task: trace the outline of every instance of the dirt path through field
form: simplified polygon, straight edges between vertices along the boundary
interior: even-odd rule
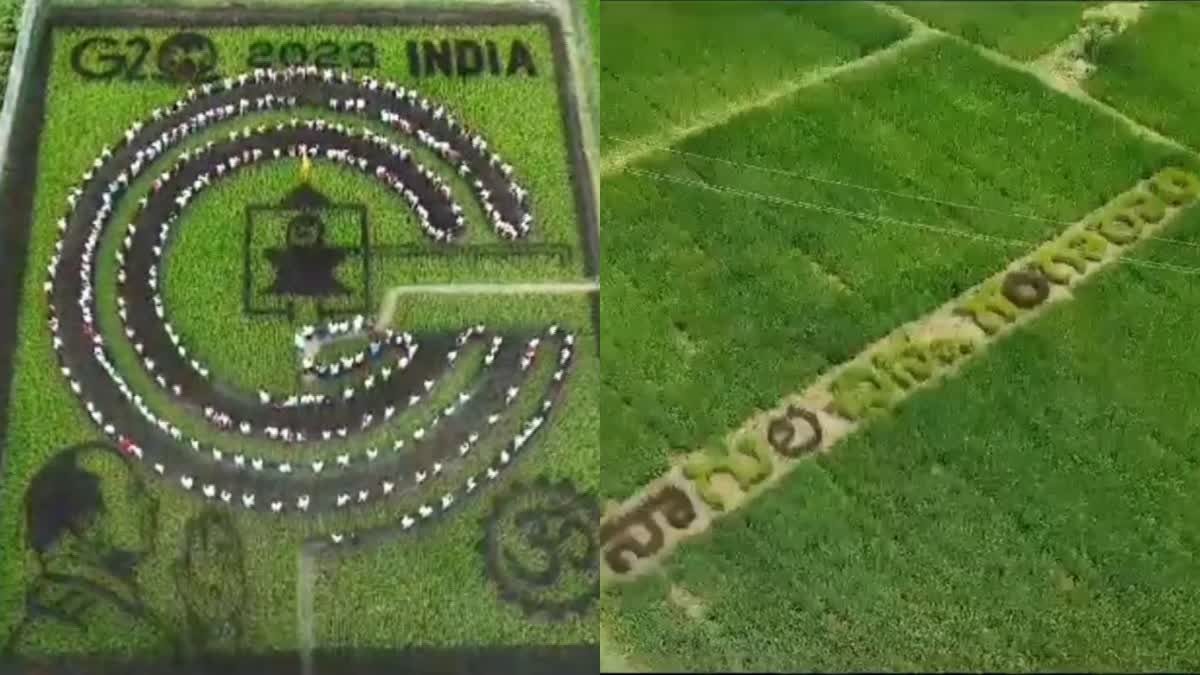
[[[302,667],[301,675],[312,675],[313,671],[312,653],[315,647],[315,631],[314,600],[317,571],[317,556],[307,545],[303,545],[298,556],[297,590],[296,595],[297,611],[298,641]]]
[[[1121,122],[1134,134],[1146,140],[1163,145],[1196,156],[1200,156],[1195,150],[1172,138],[1167,137],[1129,117],[1120,111],[1092,97],[1075,82],[1067,80],[1032,63],[1024,63],[997,51],[972,43],[961,38],[932,27],[892,5],[877,3],[880,9],[916,27],[921,27],[936,34],[969,46],[982,56],[997,64],[1033,75],[1047,87],[1071,97]]]
[[[391,325],[400,297],[406,295],[530,295],[549,294],[553,295],[597,293],[600,287],[599,280],[580,282],[513,283],[509,284],[437,284],[402,286],[393,287],[387,291],[378,316],[377,327],[384,328]]]
[[[603,153],[600,165],[600,177],[617,173],[626,167],[654,153],[656,146],[673,146],[705,131],[728,123],[735,118],[749,112],[768,107],[804,89],[827,81],[845,73],[875,66],[888,61],[904,51],[926,42],[936,34],[927,27],[914,25],[911,34],[865,57],[837,65],[810,70],[799,78],[782,82],[748,99],[737,100],[699,114],[692,123],[682,126],[675,126],[653,135],[620,143],[617,148]]]
[[[1031,66],[1056,82],[1056,89],[1063,91],[1070,89],[1079,93],[1083,93],[1082,82],[1094,72],[1096,66],[1088,60],[1089,51],[1094,45],[1114,38],[1138,21],[1149,2],[1112,2],[1102,6],[1089,8],[1083,11],[1082,23],[1074,33],[1043,55],[1031,62]]]
[[[33,41],[36,32],[35,28],[49,4],[48,0],[26,0],[22,11],[16,19],[18,23],[17,41],[13,51],[9,71],[11,76],[4,91],[0,91],[4,104],[0,112],[0,178],[4,175],[7,165],[9,143],[14,128],[19,101],[18,94],[29,77],[28,72],[32,70],[26,66],[33,57]]]

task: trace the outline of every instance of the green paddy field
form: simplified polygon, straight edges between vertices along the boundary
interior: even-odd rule
[[[606,291],[601,435],[604,495],[620,502],[669,468],[669,458],[716,444],[725,434],[905,322],[921,317],[1024,255],[1163,166],[1198,167],[1183,57],[1169,48],[1200,16],[1198,8],[1153,3],[1126,32],[1103,45],[1080,98],[1049,88],[1030,64],[1076,30],[1084,3],[899,3],[891,6],[823,3],[740,5],[749,34],[726,28],[716,5],[614,3],[603,8],[602,25],[639,25],[637,36],[609,35],[601,52],[604,132],[609,135],[602,177]],[[1200,383],[1192,312],[1200,266],[1200,213],[1192,207],[1162,232],[1075,289],[1073,297],[1001,339],[948,380],[916,395],[682,546],[645,577],[605,588],[601,625],[612,668],[704,670],[1189,670],[1200,666],[1200,643],[1187,627],[1197,622],[1198,479],[1200,418],[1190,411]],[[660,70],[672,74],[646,96],[620,84]],[[672,12],[687,16],[669,38],[637,48]],[[800,36],[786,48],[763,49],[759,41],[773,30]],[[713,83],[675,95],[669,81]],[[1147,137],[1142,124],[1179,142],[1170,146]],[[835,66],[862,57],[861,67]]]

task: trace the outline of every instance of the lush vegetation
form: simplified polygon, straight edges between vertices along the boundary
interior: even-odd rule
[[[595,612],[570,618],[562,623],[540,620],[532,621],[514,606],[496,601],[494,589],[484,575],[480,557],[481,523],[491,510],[490,499],[477,499],[434,532],[435,538],[426,542],[398,541],[329,566],[318,580],[316,602],[318,644],[334,647],[388,647],[397,645],[397,636],[415,635],[418,643],[470,647],[495,644],[531,645],[596,643],[597,619]],[[555,479],[570,479],[578,489],[596,493],[602,471],[597,452],[580,449],[590,444],[593,449],[599,434],[597,390],[601,372],[598,366],[587,365],[574,372],[561,421],[549,429],[526,464],[519,464],[510,480],[528,482],[540,474]],[[557,302],[573,325],[586,325],[590,315],[586,301],[573,300],[574,311]],[[594,337],[582,338],[578,357],[598,365]]]
[[[669,562],[667,574],[605,597],[606,625],[622,642],[675,667],[842,670],[1193,670],[1200,665],[1197,638],[1184,628],[1198,620],[1194,558],[1200,550],[1197,496],[1186,487],[1200,462],[1200,422],[1188,411],[1200,390],[1200,375],[1191,338],[1200,327],[1196,313],[1180,310],[1200,301],[1192,275],[1117,265],[1075,290],[1078,296],[997,344],[956,378],[916,397],[829,456],[800,467],[784,485]],[[1151,241],[1137,255],[1159,261],[1196,264],[1195,249]],[[675,583],[699,598],[707,612],[698,620],[662,600]],[[1172,238],[1200,241],[1200,212],[1193,210],[1165,233]]]
[[[258,40],[314,44],[322,40],[375,42],[381,67],[378,72],[444,102],[511,162],[533,197],[538,242],[565,245],[573,252],[566,263],[538,258],[483,261],[465,258],[375,259],[370,312],[374,313],[386,287],[402,283],[560,280],[580,275],[583,260],[548,34],[528,27],[351,28],[226,29],[206,31],[218,46],[222,74],[244,71],[249,45]],[[57,449],[99,436],[56,369],[44,320],[47,301],[40,287],[67,192],[103,146],[112,143],[132,121],[179,97],[185,88],[154,82],[85,82],[71,72],[69,45],[92,32],[84,30],[56,30],[27,275],[19,320],[20,336],[5,445],[4,492],[0,500],[0,634],[6,634],[24,617],[24,592],[35,568],[25,546],[24,487]],[[492,499],[483,495],[428,535],[353,559],[327,563],[318,571],[317,640],[342,646],[428,644],[586,642],[595,638],[595,615],[560,624],[533,624],[498,598],[483,576],[481,555],[474,544]],[[247,389],[258,383],[295,388],[297,365],[291,336],[298,326],[279,319],[249,319],[242,314],[241,273],[245,205],[275,201],[297,183],[298,165],[285,162],[247,172],[202,196],[180,221],[179,234],[168,253],[164,295],[172,322],[221,377]],[[580,332],[579,359],[560,420],[539,439],[535,457],[513,469],[516,480],[542,474],[571,479],[578,488],[596,491],[598,418],[594,389],[599,371],[588,301],[582,298],[408,297],[399,305],[397,330],[457,330],[480,321],[493,328],[542,326],[555,320]],[[244,600],[246,633],[239,644],[215,644],[218,648],[293,649],[298,645],[296,575],[299,546],[306,537],[341,529],[389,523],[417,503],[411,500],[346,516],[281,520],[261,514],[240,514],[235,524],[245,547],[247,582]],[[525,39],[538,60],[538,78],[431,78],[412,82],[404,52],[407,38]],[[143,476],[159,506],[155,554],[138,568],[137,578],[148,604],[161,608],[173,623],[182,619],[172,568],[188,521],[202,509],[196,497],[159,484],[148,471]],[[365,202],[375,246],[419,243],[405,204],[365,178],[318,162],[313,184],[336,200]],[[90,625],[83,642],[50,630],[33,636],[34,652],[124,654],[154,648],[146,636],[115,619]],[[114,268],[110,260],[100,266],[99,305],[112,310]],[[490,231],[468,208],[472,244],[492,242]],[[151,401],[166,397],[146,379],[128,381]],[[360,622],[354,613],[369,595],[379,622]],[[114,340],[118,363],[136,358],[127,344]],[[100,244],[102,261],[120,239],[112,236]],[[517,404],[527,413],[540,402],[527,394]],[[145,180],[131,187],[131,203],[148,188]],[[171,31],[135,31],[157,42]],[[112,232],[119,233],[131,213],[119,213]],[[421,584],[397,584],[395,569]],[[100,316],[102,328],[114,331],[112,316]],[[549,370],[540,365],[533,377],[548,380]],[[475,461],[500,450],[485,447]],[[184,427],[182,408],[170,411]],[[116,513],[117,527],[130,526]]]
[[[1119,36],[1101,45],[1096,56],[1097,71],[1083,84],[1088,92],[1141,122],[1194,148],[1200,147],[1200,131],[1187,121],[1189,116],[1179,114],[1179,110],[1195,110],[1200,103],[1200,96],[1188,75],[1200,66],[1200,58],[1194,50],[1182,48],[1200,29],[1200,8],[1189,4],[1152,3],[1140,20]]]
[[[7,0],[0,4],[0,104],[6,96],[8,80],[12,66],[19,30],[23,3],[19,0]]]
[[[604,182],[603,221],[623,225],[606,229],[603,241],[606,283],[602,348],[610,356],[603,371],[604,465],[623,467],[604,476],[606,494],[620,498],[665,469],[667,456],[705,446],[754,412],[799,389],[825,367],[843,361],[898,325],[933,309],[997,270],[998,263],[1033,247],[1169,161],[1168,152],[1137,140],[1117,123],[1079,103],[1045,90],[1033,77],[994,65],[964,46],[944,40],[902,54],[897,62],[848,76],[690,139],[677,149],[687,154],[659,154]],[[973,210],[850,187],[846,184],[976,205],[988,210]],[[1000,239],[980,240],[944,233],[946,228]],[[829,208],[866,214],[853,218]]]
[[[1188,412],[1200,389],[1194,342],[1200,243],[1200,211],[1194,207],[1154,240],[1140,244],[1129,256],[1176,269],[1116,264],[1074,289],[1075,297],[995,344],[951,380],[914,396],[824,457],[805,463],[757,501],[668,557],[662,572],[609,590],[603,598],[602,630],[638,664],[664,670],[1195,670],[1200,643],[1186,628],[1198,619],[1194,560],[1200,551],[1199,500],[1187,486],[1200,465],[1200,419]],[[772,404],[898,325],[940,305],[1170,162],[1196,168],[1196,160],[1148,143],[1097,111],[1044,88],[1035,78],[990,63],[960,45],[939,41],[729,122],[604,179],[606,282],[602,444],[605,493],[619,499],[664,470],[668,456],[712,444],[761,406]],[[1185,128],[1187,57],[1168,57],[1199,14],[1189,7],[1154,6],[1135,28],[1103,49],[1088,90],[1132,116],[1195,146],[1195,132]],[[1082,3],[896,3],[938,27],[1023,59],[1036,57],[1075,30]]]
[[[599,58],[600,32],[599,30],[601,13],[600,0],[588,0],[586,7],[587,9],[587,18],[594,57]]]
[[[606,5],[600,15],[600,30],[605,36],[601,57],[603,150],[629,147],[622,141],[650,136],[673,127],[686,127],[707,114],[766,94],[801,75],[807,69],[853,60],[903,37],[908,28],[865,4],[821,2],[785,3],[719,2],[622,2]]]
[[[227,379],[252,391],[256,382],[280,391],[295,383],[297,359],[292,339],[297,326],[281,319],[246,319],[242,308],[242,254],[247,205],[275,205],[295,187],[299,173],[298,160],[257,167],[217,186],[185,214],[169,257],[165,303],[171,308],[171,320],[194,342],[198,353]],[[370,313],[374,313],[387,289],[400,284],[429,283],[472,283],[571,278],[581,266],[580,256],[566,261],[546,257],[465,259],[452,257],[400,257],[387,252],[401,246],[426,246],[415,219],[407,208],[399,208],[393,193],[379,182],[354,170],[318,163],[312,185],[336,203],[366,205],[370,249]],[[570,245],[577,237],[573,220],[549,220],[539,230],[539,241]],[[260,293],[274,277],[263,255],[251,258],[259,263],[254,272],[258,305],[267,306]],[[363,289],[360,258],[355,260],[338,277],[355,289]],[[478,226],[464,240],[465,245],[493,244],[499,239],[489,230]],[[455,183],[458,202],[479,211],[466,185]],[[298,324],[317,321],[313,305],[299,307]],[[490,326],[508,323],[499,307],[489,312]],[[346,235],[358,235],[352,222],[340,228]],[[256,222],[257,232],[270,230],[265,222]],[[338,217],[356,219],[355,213],[342,211]],[[571,218],[570,202],[564,214]],[[345,246],[358,245],[348,239]]]
[[[1048,51],[1076,30],[1085,8],[1103,3],[1089,2],[1046,0],[1027,0],[1003,2],[951,2],[914,0],[893,3],[911,15],[935,27],[960,36],[971,42],[995,49],[1020,60],[1031,60]]]

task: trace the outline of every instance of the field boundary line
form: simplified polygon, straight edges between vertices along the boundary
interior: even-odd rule
[[[744,168],[771,174],[828,185],[842,187],[918,201],[922,201],[936,204],[1009,216],[1021,219],[1065,225],[1071,222],[1029,214],[940,199],[935,197],[913,193],[899,192],[845,181],[830,179],[790,170],[743,162],[715,156],[681,150],[669,146],[655,145],[647,145],[655,150],[671,154],[724,164],[736,168]],[[612,136],[604,136],[611,139],[632,142],[632,139],[618,139]]]
[[[876,2],[876,6],[893,17],[905,21],[915,28],[920,27],[969,47],[985,58],[997,64],[1032,75],[1048,88],[1063,94],[1090,107],[1122,123],[1136,136],[1171,148],[1195,157],[1200,157],[1200,152],[1137,121],[1115,108],[1091,96],[1080,86],[1067,86],[1057,78],[1030,63],[1023,62],[1002,53],[969,41],[959,36],[938,29],[909,14],[900,8],[886,3]]]
[[[1083,7],[1079,21],[1073,32],[1041,54],[1028,61],[1029,65],[1041,71],[1058,82],[1061,87],[1083,90],[1083,83],[1098,67],[1086,58],[1085,47],[1090,25],[1094,25],[1096,20],[1108,20],[1115,23],[1115,30],[1102,40],[1115,39],[1138,22],[1150,4],[1144,1],[1134,2],[1120,0],[1093,7]],[[1082,62],[1082,69],[1075,64]]]
[[[756,449],[771,446],[758,456],[757,479],[744,482],[738,473],[750,474],[750,455],[730,453],[727,468],[712,470],[703,479],[686,475],[684,468],[692,454],[673,456],[670,469],[618,504],[610,501],[602,518],[602,586],[622,583],[661,569],[659,563],[686,540],[708,531],[715,523],[775,486],[802,462],[832,451],[838,442],[869,424],[872,414],[851,414],[835,392],[849,381],[885,388],[879,381],[912,363],[912,356],[895,357],[905,347],[943,342],[955,348],[952,358],[891,392],[882,410],[892,410],[916,392],[935,387],[955,376],[964,364],[987,351],[987,347],[1041,316],[1048,308],[1074,298],[1073,289],[1100,270],[1122,261],[1124,255],[1173,221],[1196,201],[1194,195],[1178,206],[1167,206],[1158,221],[1144,223],[1135,237],[1119,243],[1105,233],[1100,250],[1083,248],[1080,242],[1097,240],[1097,216],[1127,204],[1131,195],[1148,191],[1154,178],[1141,181],[985,279],[924,316],[902,324],[843,363],[828,368],[798,392],[785,397],[775,408],[754,414],[725,437],[732,449],[748,442]],[[800,452],[788,453],[775,443],[780,431],[787,431],[788,444],[797,438],[795,419],[803,419],[809,432]],[[860,373],[886,368],[876,380],[858,379]],[[1019,291],[1037,290],[1035,303],[1025,304]],[[718,494],[720,507],[712,505],[701,493]],[[625,569],[613,569],[614,559]]]
[[[599,293],[600,287],[599,279],[580,282],[556,282],[425,284],[394,286],[386,291],[377,320],[377,326],[382,328],[390,325],[394,317],[399,298],[404,295],[420,295],[424,294],[445,295],[562,295]]]
[[[6,90],[0,93],[3,97],[3,108],[0,112],[0,179],[4,178],[8,169],[8,155],[10,140],[15,123],[17,111],[20,107],[19,96],[26,81],[29,60],[33,57],[33,44],[44,5],[50,4],[45,0],[24,0],[21,15],[19,19],[17,40],[9,70],[9,77]]]
[[[318,562],[314,553],[307,545],[302,545],[298,554],[297,587],[296,599],[297,607],[297,626],[302,675],[313,675],[313,651],[315,647],[315,598],[316,566]]]
[[[928,42],[936,33],[926,27],[912,26],[910,34],[864,57],[832,66],[819,67],[809,71],[799,78],[785,81],[752,98],[730,102],[725,105],[705,111],[690,124],[674,126],[602,153],[600,168],[600,177],[608,176],[619,172],[631,164],[653,154],[654,150],[647,146],[647,138],[651,141],[650,145],[674,145],[710,129],[723,125],[744,114],[771,106],[806,88],[820,84],[846,73],[878,65],[909,49]]]
[[[668,146],[652,146],[657,150],[672,154],[725,164],[733,167],[754,170],[786,177],[891,196],[900,198],[1004,216],[1030,221],[1067,226],[1072,225],[1072,221],[982,206],[980,205],[941,199],[936,197],[914,193],[900,192],[845,181],[823,178],[799,172],[743,162],[715,156],[679,150]],[[1152,240],[1169,243],[1191,248],[1200,248],[1200,243],[1165,237],[1147,237]],[[647,175],[655,172],[626,168],[625,172]]]

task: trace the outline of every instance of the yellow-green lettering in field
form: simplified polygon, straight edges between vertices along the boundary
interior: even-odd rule
[[[695,483],[698,493],[704,501],[716,510],[724,510],[727,505],[724,497],[713,487],[712,480],[719,474],[729,475],[736,481],[742,490],[747,490],[760,482],[770,475],[773,467],[769,448],[757,443],[750,439],[743,439],[731,448],[727,446],[720,455],[710,452],[700,452],[689,457],[683,468],[684,475]]]

